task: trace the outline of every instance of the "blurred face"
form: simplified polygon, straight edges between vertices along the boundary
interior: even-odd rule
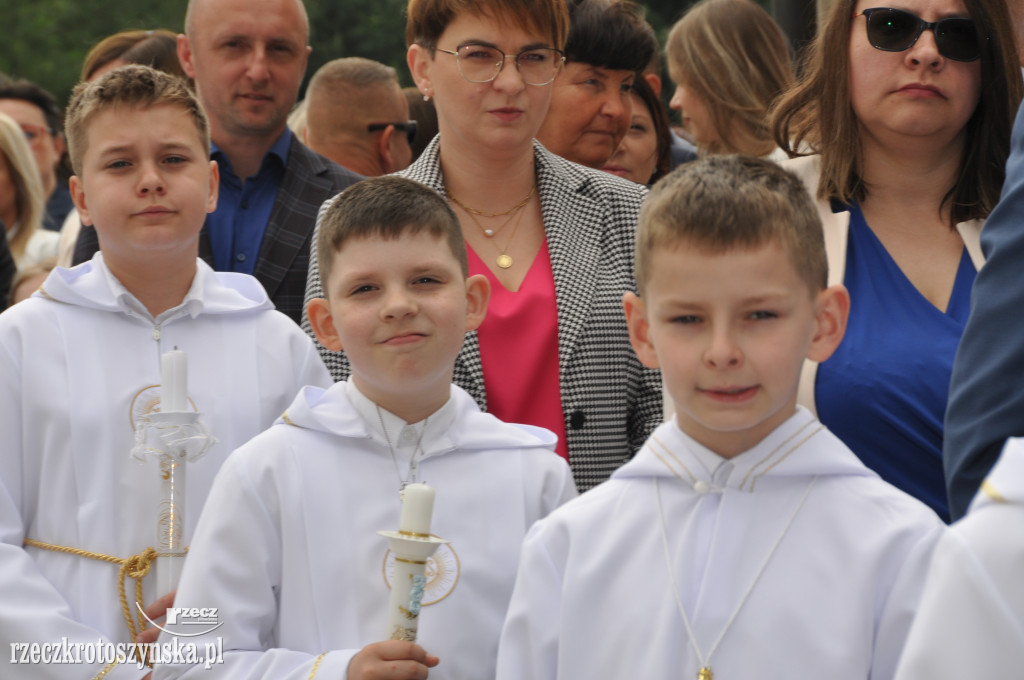
[[[10,166],[5,155],[0,151],[0,220],[3,220],[6,230],[12,229],[17,218],[18,213],[17,202],[17,193]]]
[[[654,173],[658,159],[658,144],[657,133],[653,119],[644,101],[634,93],[630,93],[632,112],[630,126],[622,141],[610,160],[602,169],[607,172],[626,178],[641,184],[647,184]]]
[[[675,93],[670,101],[670,108],[679,111],[681,115],[682,124],[700,146],[705,146],[719,139],[718,134],[704,101],[691,89],[680,82],[677,82]]]
[[[194,35],[179,38],[179,57],[186,73],[195,80],[199,97],[210,119],[212,138],[219,144],[225,144],[226,138],[253,137],[272,140],[283,132],[290,111],[296,100],[310,51],[307,42],[308,30],[297,0],[201,0],[193,8]]]
[[[0,112],[7,114],[22,127],[33,153],[42,180],[45,197],[48,198],[52,193],[56,185],[56,167],[64,150],[64,140],[60,134],[51,133],[42,110],[33,104],[22,100],[12,99],[0,99]]]
[[[165,104],[144,109],[120,107],[97,113],[87,125],[87,139],[81,162],[81,173],[70,180],[71,192],[83,224],[96,226],[104,254],[113,267],[145,263],[149,255],[177,254],[194,260],[198,246],[198,235],[207,214],[215,209],[217,194],[217,165],[210,161],[191,115],[181,107]]]
[[[865,16],[853,18],[849,47],[851,100],[866,139],[882,144],[891,145],[909,137],[929,140],[940,145],[962,138],[964,128],[978,104],[981,82],[981,61],[962,62],[949,59],[938,52],[933,32],[925,29],[912,47],[900,52],[881,51],[868,42]],[[958,0],[905,0],[896,8],[908,11],[929,22],[950,17],[968,17],[964,5]],[[856,5],[857,12],[877,6],[874,0],[862,0]]]
[[[514,62],[514,56],[525,50],[541,47],[553,47],[549,36],[524,30],[507,22],[500,22],[488,15],[463,14],[450,23],[438,40],[438,48],[433,55],[419,45],[410,46],[408,53],[409,68],[419,90],[434,97],[443,144],[448,148],[459,147],[469,154],[506,149],[520,151],[531,149],[532,142],[547,112],[552,92],[552,85],[529,85],[524,82]],[[490,82],[470,83],[461,74],[457,57],[439,50],[457,51],[460,46],[470,43],[494,47],[508,55],[498,75]]]
[[[794,413],[799,376],[805,358],[820,356],[820,334],[828,291],[813,297],[782,247],[774,243],[750,250],[732,250],[715,255],[681,244],[654,252],[643,301],[631,294],[626,295],[627,318],[634,348],[646,366],[659,367],[667,390],[673,400],[678,424],[685,433],[726,458],[753,447]]]
[[[636,75],[633,71],[604,69],[587,64],[575,62],[567,64],[554,83],[551,107],[537,138],[549,150],[566,159],[594,168],[602,168],[618,147],[629,125],[631,113],[630,91]]]
[[[454,362],[463,344],[465,333],[476,328],[484,317],[489,289],[483,276],[466,278],[447,241],[424,230],[414,235],[407,233],[396,239],[358,238],[347,241],[335,254],[326,287],[328,298],[311,301],[309,315],[318,338],[329,349],[346,351],[352,367],[352,379],[363,394],[395,414],[403,411],[393,405],[410,397],[439,406],[448,398]]]

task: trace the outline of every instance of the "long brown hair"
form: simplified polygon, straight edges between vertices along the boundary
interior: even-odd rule
[[[864,200],[870,188],[863,177],[859,130],[851,99],[849,69],[849,43],[856,0],[839,0],[834,6],[826,23],[806,53],[801,77],[797,85],[779,99],[772,111],[772,130],[776,143],[792,156],[820,153],[822,168],[816,197],[822,200],[835,199],[844,204]],[[998,200],[1004,179],[1013,120],[1022,95],[1022,81],[1010,16],[1003,0],[964,0],[965,7],[983,38],[981,42],[981,76],[979,102],[967,124],[964,151],[957,178],[943,199],[943,205],[950,204],[951,228],[960,222],[987,217]]]
[[[710,153],[744,153],[759,156],[769,155],[775,146],[768,123],[768,110],[779,95],[792,85],[794,77],[788,44],[782,30],[765,10],[750,0],[703,0],[691,8],[672,28],[667,41],[668,69],[673,80],[691,90],[704,102],[719,139],[702,146],[702,151]]]

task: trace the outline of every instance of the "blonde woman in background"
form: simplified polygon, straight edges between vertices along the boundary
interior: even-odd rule
[[[767,12],[750,0],[703,0],[691,8],[672,28],[667,41],[669,75],[677,87],[669,106],[681,113],[683,124],[696,141],[700,155],[728,153],[740,153],[780,160],[786,157],[777,147],[768,124],[768,111],[780,94],[791,86],[794,78],[789,47],[783,32]]]
[[[56,256],[58,233],[41,229],[44,206],[43,189],[38,169],[22,128],[7,115],[0,113],[0,218],[6,226],[6,234],[10,251],[19,269]]]

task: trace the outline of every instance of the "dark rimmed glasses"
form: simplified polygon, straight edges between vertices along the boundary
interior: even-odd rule
[[[417,120],[410,120],[404,122],[376,123],[368,125],[367,131],[372,132],[385,129],[389,126],[393,126],[397,130],[405,132],[410,146],[414,142],[417,131]]]
[[[469,82],[477,84],[491,82],[499,75],[507,57],[513,56],[515,64],[524,83],[536,86],[548,85],[554,80],[559,68],[565,61],[564,52],[554,48],[540,47],[527,49],[515,55],[508,55],[493,46],[475,43],[466,43],[458,46],[455,51],[437,48],[437,51],[456,56],[459,70],[463,78]]]
[[[928,22],[907,11],[890,8],[871,8],[853,14],[854,19],[861,14],[865,17],[868,42],[875,48],[884,51],[898,52],[906,50],[913,46],[925,30],[932,30],[937,48],[942,56],[955,61],[966,62],[977,60],[980,56],[980,37],[972,19],[955,17]]]

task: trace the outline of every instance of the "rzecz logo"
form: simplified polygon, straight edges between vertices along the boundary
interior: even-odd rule
[[[175,626],[176,630],[169,630],[159,625],[147,616],[140,605],[136,603],[137,607],[147,621],[160,630],[174,636],[181,637],[190,637],[203,635],[212,632],[224,624],[218,621],[218,608],[197,608],[171,607],[166,610],[166,620],[164,626]],[[196,626],[200,628],[195,632],[186,632],[182,631],[182,626]]]

